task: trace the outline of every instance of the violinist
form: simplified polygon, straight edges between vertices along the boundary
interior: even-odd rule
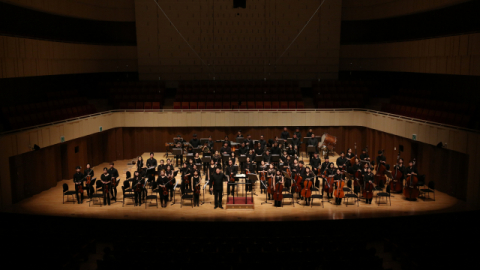
[[[192,179],[192,184],[194,188],[194,191],[196,188],[200,188],[201,183],[201,178],[198,171],[194,171],[194,173]],[[194,206],[200,207],[199,206],[199,200],[200,194],[195,192],[193,192],[194,196]]]
[[[270,164],[268,169],[267,172],[267,179],[270,178],[274,179],[276,173],[276,169],[275,171],[273,164]],[[274,199],[271,197],[273,197],[272,194],[268,194],[268,200]],[[273,188],[272,186],[271,188]]]
[[[383,154],[383,151],[379,150],[378,153],[378,155],[376,159],[376,163],[379,164],[383,164],[386,168],[388,170],[390,169],[390,165],[386,163],[386,158]]]
[[[217,167],[221,168],[222,160],[222,158],[219,152],[220,151],[216,151],[212,158],[212,159]]]
[[[76,172],[73,176],[73,181],[75,185],[75,190],[77,201],[77,203],[82,204],[83,202],[84,195],[83,192],[83,184],[84,176],[81,172],[81,170],[80,166],[77,166],[76,168]],[[80,193],[80,197],[79,195]]]
[[[145,179],[144,178],[140,176],[139,171],[135,171],[134,173],[134,177],[132,183],[132,188],[134,192],[135,202],[135,206],[141,206],[142,201],[141,197],[144,187],[145,183]]]
[[[223,180],[227,178],[229,178],[221,172],[220,168],[216,167],[216,171],[211,177],[212,186],[210,187],[210,191],[214,191],[214,199],[215,205],[214,209],[218,208],[219,206],[222,210],[223,209],[222,205],[223,189]]]
[[[283,132],[282,132],[280,137],[285,140],[287,140],[290,136],[289,132],[288,131],[287,127],[284,127]]]
[[[276,140],[273,144],[272,148],[270,150],[271,154],[274,155],[279,155],[281,154],[281,150],[278,145],[278,143]]]
[[[210,190],[212,186],[212,178],[211,178],[214,173],[215,173],[217,166],[214,161],[213,158],[210,162],[210,164],[208,166],[208,171],[206,175],[206,182],[207,180],[210,188],[209,190],[210,194],[211,196],[212,194],[212,192]]]
[[[198,152],[196,153],[195,154],[193,163],[196,164],[202,164],[202,161],[200,157]]]
[[[287,164],[286,165],[287,161],[288,156],[289,157],[287,153],[287,151],[283,151],[283,155],[281,156],[280,157],[280,165],[282,165],[286,166]]]
[[[167,187],[169,189],[170,197],[170,202],[173,198],[174,186],[176,182],[176,179],[174,179],[174,174],[173,167],[169,165],[166,166],[165,175],[168,179],[169,182],[171,178],[172,179],[173,179]]]
[[[246,173],[247,169],[250,173],[254,173],[255,167],[255,163],[251,161],[249,157],[247,157],[244,169]],[[246,182],[247,183],[246,190],[247,192],[251,192],[252,190],[253,183],[252,180],[249,179],[247,175]]]
[[[157,184],[159,189],[161,206],[162,208],[166,208],[168,199],[168,191],[166,195],[164,194],[163,189],[167,184],[169,180],[167,176],[166,175],[164,170],[161,170],[157,179]]]
[[[258,171],[259,174],[263,174],[262,173],[266,175],[268,167],[267,166],[263,160],[262,160],[260,165]],[[267,186],[267,183],[265,181],[267,180],[266,177],[264,182],[260,184],[261,194],[264,192],[265,192],[265,186]]]
[[[303,161],[300,161],[298,164],[298,169],[297,173],[302,177],[301,185],[302,189],[304,186],[304,182],[307,177],[307,174],[305,166]],[[297,190],[298,193],[299,191],[300,199],[303,199],[300,192],[301,192],[301,190]],[[311,172],[310,168],[309,171],[310,172]]]
[[[345,178],[344,175],[340,169],[341,168],[337,168],[336,175],[335,173],[334,180],[337,187],[341,186],[340,185],[340,182],[344,182]],[[337,205],[341,205],[342,198],[336,198],[335,200]]]
[[[321,160],[318,155],[318,153],[314,153],[314,156],[311,161],[310,165],[312,166],[312,170],[315,175],[316,175],[315,180],[315,187],[319,188],[320,187],[320,183],[318,179],[319,175],[318,174],[318,169],[322,168],[321,167]]]
[[[198,147],[200,144],[200,140],[197,139],[197,134],[194,134],[192,139],[191,139],[189,143],[190,143],[190,145],[194,148],[198,148]]]
[[[114,164],[112,161],[110,164],[110,169],[109,167],[108,172],[110,176],[113,180],[114,177],[117,181],[117,179],[119,176],[119,174],[116,168],[114,168]],[[114,186],[112,185],[110,189],[109,189],[111,193],[112,197],[112,199],[116,201],[116,197],[117,193],[116,186]],[[116,184],[118,185],[118,180]]]
[[[366,161],[372,163],[372,165],[374,165],[371,161],[370,157],[369,156],[366,152],[366,149],[364,149],[363,148],[362,153],[360,156],[360,160],[362,161]]]
[[[193,178],[194,173],[197,172],[199,176],[200,175],[201,175],[200,171],[197,166],[198,165],[194,164],[191,171],[192,176]]]
[[[106,189],[110,190],[111,177],[108,172],[107,167],[103,168],[103,173],[101,177],[101,181],[103,185],[103,192],[104,198],[103,202],[105,206],[107,202],[109,206],[110,204],[110,191],[106,192],[105,193]]]
[[[142,172],[144,164],[142,156],[138,156],[137,161],[137,165],[136,163],[137,169],[137,170],[139,173]]]
[[[159,172],[163,170],[165,171],[166,169],[166,165],[164,164],[164,160],[161,160],[159,166],[158,164],[157,171]]]
[[[295,157],[295,153],[296,154],[293,146],[291,145],[293,144],[289,144],[286,148],[287,152],[288,155],[294,157]]]
[[[307,168],[306,166],[305,171],[305,177],[303,181],[303,187],[307,187],[307,181],[313,181],[315,179],[315,175],[308,166]],[[309,198],[305,198],[305,201],[306,205],[310,205],[311,197],[307,197]],[[310,186],[310,192],[312,188]]]
[[[372,172],[371,167],[367,167],[367,171],[365,175],[364,173],[364,183],[368,183],[373,184],[374,178],[374,174]],[[367,204],[371,204],[373,198],[368,199],[367,197],[366,202]],[[365,187],[364,188],[365,190]]]
[[[280,183],[282,185],[284,185],[284,179],[283,175],[282,175],[280,170],[277,170],[274,178],[274,182],[273,187],[275,191],[275,189],[277,184]],[[274,206],[279,207],[281,207],[281,201],[275,201],[275,202]]]
[[[189,192],[191,188],[191,184],[190,180],[191,176],[191,170],[187,165],[185,162],[181,170],[182,176],[181,175],[182,180],[181,185],[181,191],[183,196],[185,193],[189,193]],[[190,182],[187,185],[186,181]]]
[[[337,158],[336,163],[337,167],[341,170],[342,170],[346,169],[347,163],[349,160],[345,157],[345,153],[343,152],[342,152],[340,157]]]
[[[94,176],[94,172],[92,168],[91,170],[91,166],[88,162],[86,165],[86,170],[85,168],[84,173],[85,179],[88,176],[90,176],[92,180]],[[87,183],[86,187],[87,191],[87,195],[90,199],[93,193],[94,193],[94,189],[92,185],[90,184],[92,183],[91,181],[89,186]]]
[[[191,170],[192,170],[194,165],[193,160],[194,159],[189,159],[187,165],[187,167]],[[193,176],[193,173],[192,174]]]
[[[328,167],[326,170],[326,177],[328,177],[336,174],[336,168],[334,167],[334,163],[330,163],[329,162]],[[325,188],[326,187],[328,188],[327,180],[329,179],[324,178],[323,183],[322,195],[324,194]],[[329,190],[327,189],[327,198],[332,198],[332,196],[333,194],[328,192]],[[327,161],[326,159],[325,164]]]
[[[183,154],[179,154],[181,155],[175,155],[176,165],[177,163],[177,165],[182,163],[183,161]],[[183,152],[183,150],[182,144],[179,140],[176,145],[176,148],[182,149]]]
[[[230,176],[235,176],[237,173],[237,168],[233,165],[233,161],[229,159],[228,164],[225,168],[225,173],[229,179]],[[235,185],[229,183],[227,186],[227,196],[231,194],[232,195],[234,195],[235,189]]]

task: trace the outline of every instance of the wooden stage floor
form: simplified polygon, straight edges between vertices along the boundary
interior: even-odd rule
[[[118,189],[117,202],[112,201],[110,206],[101,206],[97,205],[89,207],[88,198],[85,198],[83,204],[69,203],[62,204],[62,183],[68,183],[70,191],[74,189],[74,185],[72,179],[59,181],[55,187],[1,210],[5,212],[43,215],[109,219],[153,220],[164,221],[280,221],[305,220],[325,220],[371,218],[405,216],[462,211],[471,210],[465,202],[441,192],[436,191],[436,201],[419,199],[415,201],[406,201],[402,194],[392,194],[392,201],[391,206],[385,203],[377,205],[374,198],[372,204],[368,205],[361,201],[358,206],[351,204],[338,206],[326,201],[323,208],[320,203],[317,199],[313,207],[295,204],[294,207],[287,198],[283,208],[277,208],[270,204],[261,204],[265,199],[265,195],[260,193],[258,182],[256,188],[258,196],[254,196],[254,210],[214,209],[213,196],[206,192],[205,197],[206,204],[192,208],[189,200],[180,208],[180,194],[176,192],[176,204],[171,206],[169,202],[167,209],[151,205],[146,210],[144,204],[140,207],[135,207],[130,199],[127,204],[122,208],[122,183],[126,178],[126,171],[134,171],[136,167],[127,165],[131,160],[120,160],[115,162],[115,166],[119,172],[121,179]],[[95,177],[101,175],[103,167],[107,167],[107,162],[94,167]],[[166,159],[163,153],[154,153],[157,160]],[[225,209],[226,196],[223,196],[223,205]],[[143,155],[145,161],[148,157],[148,152]],[[202,193],[200,200],[204,199]]]

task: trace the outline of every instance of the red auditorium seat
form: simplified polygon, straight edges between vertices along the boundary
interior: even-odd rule
[[[279,109],[280,107],[280,102],[278,101],[272,101],[272,109]]]
[[[148,110],[152,109],[152,102],[144,102],[144,109]]]
[[[342,106],[341,101],[336,100],[335,102],[334,100],[333,107],[334,108],[341,108]]]
[[[247,104],[247,108],[250,109],[255,109],[255,102],[251,101],[248,101]]]
[[[272,102],[268,101],[264,101],[263,103],[264,107],[264,109],[271,109],[272,107]]]
[[[181,102],[174,102],[173,109],[181,109]]]
[[[152,109],[157,110],[161,108],[160,106],[160,102],[152,102]]]
[[[206,102],[206,109],[214,109],[214,102]]]
[[[256,101],[255,104],[255,108],[258,109],[263,109],[263,101]]]
[[[231,103],[228,101],[223,101],[222,106],[222,108],[227,110],[230,109],[231,109]]]
[[[189,102],[182,102],[181,104],[181,108],[184,109],[189,109]]]
[[[128,102],[127,105],[127,109],[135,109],[135,102]]]
[[[326,108],[326,102],[324,101],[319,101],[317,104],[317,108]]]
[[[197,107],[198,109],[202,109],[202,110],[206,108],[205,102],[198,102],[198,106]]]
[[[283,109],[288,109],[288,102],[286,101],[281,101],[280,104],[280,108]]]
[[[289,106],[287,106],[291,109],[296,109],[297,106],[296,101],[290,101],[288,102]]]
[[[135,110],[136,109],[144,109],[143,104],[144,106],[143,102],[136,102]]]
[[[218,101],[217,100],[214,104],[214,109],[222,109],[222,104],[223,106],[222,102]]]
[[[197,102],[190,102],[189,104],[189,108],[192,109],[197,109]]]

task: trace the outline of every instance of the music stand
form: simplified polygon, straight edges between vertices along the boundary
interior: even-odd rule
[[[203,146],[206,141],[208,144],[209,139],[207,138],[201,138],[200,140],[200,144]]]
[[[261,155],[256,155],[255,158],[255,162],[261,162],[263,160],[263,156]]]
[[[315,146],[311,145],[308,145],[307,148],[307,152],[308,154],[313,153],[317,152],[316,151]]]
[[[306,154],[307,152],[308,140],[312,137],[305,137],[303,138],[303,142],[306,146],[306,150],[305,148]]]
[[[239,163],[241,164],[246,162],[246,157],[247,159],[246,155],[239,155],[238,158]]]
[[[288,144],[292,144],[292,148],[293,146],[293,138],[287,138],[286,144],[287,143]]]
[[[210,203],[210,204],[213,202],[209,201],[211,202],[206,202],[205,199],[205,190],[207,186],[211,180],[211,179],[207,182],[206,182],[203,188],[203,199],[201,205],[205,204],[206,203]]]
[[[273,204],[270,202],[268,202],[267,192],[268,188],[262,181],[260,181],[260,185],[263,185],[265,189],[265,195],[266,197],[265,202],[262,202],[261,205],[266,204]]]
[[[239,145],[240,144],[243,142],[244,142],[245,138],[243,137],[236,137],[236,141]]]
[[[255,189],[253,188],[255,185],[256,181],[260,180],[259,179],[257,174],[249,173],[251,174],[247,174],[247,176],[251,183],[250,185],[252,186],[252,194],[256,196],[258,196],[253,190]]]
[[[240,154],[239,149],[236,149],[234,153],[235,153],[235,156],[239,156]]]
[[[173,139],[175,144],[178,142],[183,143],[183,138],[175,138]]]
[[[271,157],[271,163],[278,164],[280,159],[280,155],[276,154],[272,154]]]

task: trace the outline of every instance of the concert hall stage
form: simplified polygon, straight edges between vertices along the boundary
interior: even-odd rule
[[[314,200],[313,207],[305,206],[303,201],[299,204],[292,205],[291,199],[285,199],[283,207],[276,208],[271,204],[262,204],[265,200],[265,195],[260,193],[260,189],[257,182],[253,203],[254,210],[250,211],[230,209],[214,209],[214,197],[207,192],[205,194],[205,202],[211,202],[202,205],[203,197],[203,191],[200,197],[200,207],[191,207],[190,201],[184,202],[184,207],[180,207],[180,193],[176,192],[176,202],[173,206],[169,203],[167,208],[156,207],[154,203],[146,208],[144,204],[140,207],[135,207],[131,199],[126,200],[126,205],[122,207],[123,196],[121,187],[126,178],[125,174],[127,170],[133,173],[136,167],[132,165],[127,165],[131,160],[115,160],[115,166],[119,172],[121,181],[117,189],[117,202],[112,201],[110,206],[92,205],[90,208],[86,197],[83,204],[68,202],[62,205],[62,185],[66,182],[69,186],[69,190],[74,190],[72,179],[59,181],[56,186],[15,204],[8,208],[3,210],[4,212],[87,218],[141,220],[174,221],[276,221],[319,220],[355,219],[419,215],[470,210],[466,203],[442,192],[436,191],[436,200],[428,200],[407,201],[402,194],[392,194],[391,205],[384,203],[377,205],[375,196],[372,204],[367,205],[361,200],[358,207],[352,203],[347,206],[343,202],[341,206],[334,205],[334,200],[325,201],[323,208],[319,200]],[[106,162],[94,167],[95,176],[100,177],[103,167],[108,167]],[[155,158],[159,161],[165,158],[163,153],[155,153]],[[148,153],[143,153],[144,160],[148,159]],[[227,197],[225,193],[223,200],[224,208]],[[308,166],[308,159],[304,160]],[[180,181],[180,174],[176,178]],[[226,185],[224,190],[226,194]],[[335,158],[331,161],[335,162]]]

